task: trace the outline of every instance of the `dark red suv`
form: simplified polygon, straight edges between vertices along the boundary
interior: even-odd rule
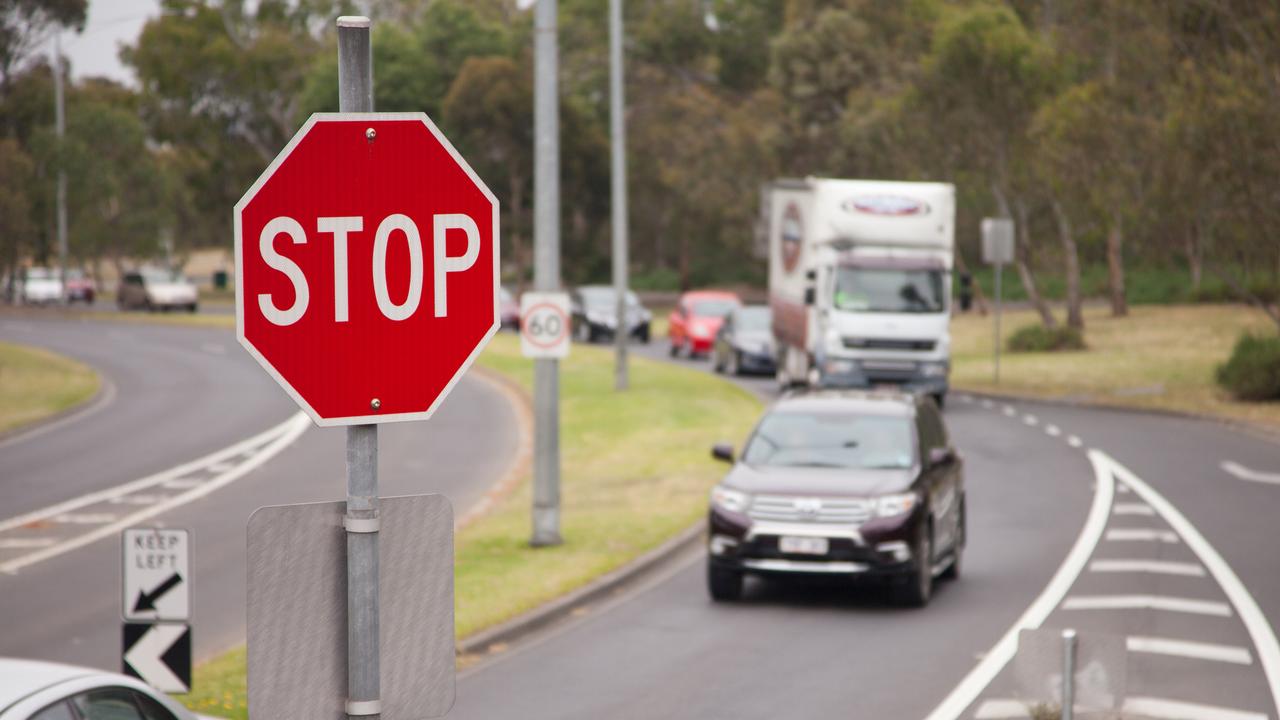
[[[784,397],[767,412],[754,429],[740,458],[726,443],[715,446],[713,456],[735,464],[729,474],[712,491],[709,517],[708,584],[712,599],[730,602],[741,597],[745,575],[872,577],[891,579],[905,604],[923,606],[929,601],[935,577],[958,577],[966,530],[963,463],[949,440],[940,411],[928,396],[869,391],[823,391]]]

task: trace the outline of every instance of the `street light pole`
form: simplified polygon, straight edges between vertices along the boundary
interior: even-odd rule
[[[628,226],[624,84],[622,0],[610,0],[609,15],[610,49],[610,107],[612,163],[612,270],[616,296],[615,369],[615,389],[621,391],[629,387],[627,348],[630,328],[627,322],[626,294],[628,281]]]
[[[59,274],[63,297],[66,299],[68,251],[67,226],[67,190],[65,169],[63,165],[65,158],[63,152],[65,145],[65,107],[63,69],[61,54],[60,30],[54,30],[54,53],[53,66],[55,98],[55,130],[59,155],[58,170],[56,182],[56,226],[59,261]]]
[[[560,218],[557,23],[557,0],[537,0],[535,11],[534,61],[535,97],[534,135],[535,139],[535,269],[534,285],[539,292],[554,292],[560,290],[559,245]],[[557,358],[541,358],[534,361],[535,448],[531,546],[556,546],[562,542],[560,534],[559,371]]]

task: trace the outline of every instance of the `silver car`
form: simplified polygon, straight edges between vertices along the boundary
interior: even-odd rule
[[[134,678],[119,674],[88,668],[24,659],[0,658],[0,720],[72,720],[100,718],[119,720],[195,720],[203,716],[195,715],[166,695],[155,690]]]
[[[194,313],[198,308],[198,292],[196,286],[179,272],[160,269],[144,269],[140,271],[127,273],[122,277],[117,292],[117,302],[120,310],[143,309],[151,311],[184,310]]]

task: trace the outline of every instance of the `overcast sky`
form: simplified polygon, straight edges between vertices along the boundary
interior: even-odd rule
[[[88,76],[105,76],[132,85],[136,84],[132,72],[119,61],[118,54],[121,45],[134,43],[147,19],[159,14],[159,0],[89,0],[87,23],[83,33],[66,32],[62,35],[63,51],[70,61],[72,77],[78,79]]]

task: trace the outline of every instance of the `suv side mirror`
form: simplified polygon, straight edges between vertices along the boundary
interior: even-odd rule
[[[734,453],[733,446],[728,443],[721,442],[713,445],[711,453],[713,458],[730,463],[734,463]]]
[[[948,447],[932,447],[929,452],[928,460],[931,467],[948,463],[955,459],[955,453],[953,449]]]

